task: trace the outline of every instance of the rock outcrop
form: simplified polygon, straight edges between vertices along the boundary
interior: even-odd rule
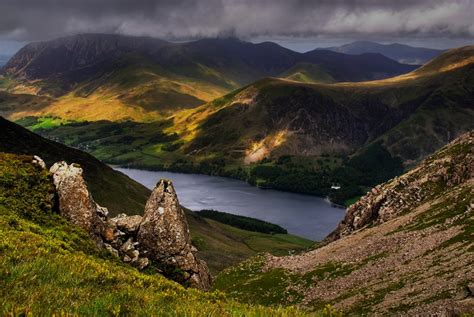
[[[104,231],[105,225],[105,219],[108,213],[107,209],[99,206],[94,200],[88,189],[85,181],[83,177],[83,171],[78,164],[73,164],[69,165],[63,161],[54,164],[49,170],[52,174],[58,198],[59,210],[60,214],[74,224],[80,227],[89,233],[100,244],[101,240],[101,236]]]
[[[207,290],[210,286],[210,275],[206,264],[198,259],[195,254],[197,250],[192,246],[188,227],[184,212],[181,207],[171,181],[167,180],[161,180],[157,185],[151,195],[146,205],[144,215],[138,233],[137,238],[142,248],[146,249],[152,261],[160,263],[160,267],[166,275],[175,275],[173,277],[185,284]]]
[[[82,168],[76,164],[69,165],[65,162],[57,162],[49,169],[52,174],[58,198],[58,208],[60,214],[74,224],[88,232],[100,246],[106,249],[112,254],[127,263],[141,269],[151,266],[160,273],[185,285],[206,290],[210,288],[211,278],[206,263],[196,258],[197,249],[192,246],[187,222],[172,184],[170,180],[161,180],[151,195],[146,205],[144,216],[137,215],[131,216],[121,214],[114,218],[108,218],[108,209],[98,205],[94,200],[88,189],[82,174]],[[39,163],[42,159],[35,158]]]
[[[348,208],[345,217],[336,230],[328,236],[327,241],[333,241],[360,229],[372,225],[376,225],[387,221],[419,206],[429,199],[433,198],[446,188],[450,188],[462,183],[474,177],[474,132],[469,132],[456,139],[434,155],[428,158],[415,168],[402,176],[375,187],[357,202]]]
[[[125,214],[121,214],[116,217],[108,220],[107,224],[113,234],[109,235],[113,238],[106,241],[105,247],[114,255],[122,259],[126,263],[128,263],[140,269],[146,268],[151,263],[147,256],[148,250],[142,248],[137,240],[137,235],[142,219],[141,215],[128,216]]]

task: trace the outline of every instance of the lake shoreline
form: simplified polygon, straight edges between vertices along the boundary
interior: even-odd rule
[[[166,169],[161,168],[159,169],[153,169],[153,167],[145,168],[131,164],[107,164],[115,169],[119,168],[128,169],[132,169],[144,171],[149,172],[160,172],[179,173],[191,175],[200,175],[214,177],[218,177],[241,181],[253,187],[257,188],[261,190],[272,190],[281,192],[286,193],[291,193],[316,197],[327,200],[331,205],[337,208],[347,210],[348,206],[341,205],[334,202],[328,196],[324,196],[308,193],[281,189],[256,185],[252,184],[247,181],[237,177],[232,177],[228,175],[212,174],[201,173],[191,172],[186,170],[182,170]]]
[[[279,225],[288,230],[288,233],[303,237],[315,241],[321,240],[334,230],[345,215],[345,209],[336,206],[323,197],[298,193],[294,193],[271,189],[263,190],[244,181],[232,178],[191,173],[178,173],[166,171],[153,171],[112,165],[113,168],[151,189],[162,178],[172,179],[181,204],[186,208],[195,211],[210,209],[253,218]]]

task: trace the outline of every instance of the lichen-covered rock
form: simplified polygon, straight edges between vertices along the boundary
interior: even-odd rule
[[[188,226],[184,212],[181,207],[171,181],[167,180],[161,180],[155,188],[146,204],[144,215],[138,232],[137,239],[142,250],[147,250],[147,257],[160,266],[165,274],[180,272],[179,276],[173,276],[173,278],[181,282],[190,286],[202,289],[209,289],[211,280],[207,265],[203,262],[198,260],[195,254],[196,249],[192,246]]]
[[[65,162],[57,162],[49,169],[52,174],[58,198],[60,214],[71,222],[88,232],[98,244],[123,261],[142,270],[151,264],[161,273],[185,285],[202,289],[208,289],[211,283],[211,279],[206,263],[197,259],[196,254],[197,250],[192,246],[187,222],[171,182],[162,180],[154,190],[146,205],[144,216],[129,216],[122,214],[114,218],[108,218],[108,210],[95,202],[87,188],[80,166],[76,164],[69,165]]]
[[[137,232],[142,221],[142,216],[138,215],[128,216],[125,214],[120,214],[116,217],[109,220],[114,223],[115,223],[116,227],[123,232],[130,233],[132,233]]]
[[[97,205],[89,192],[85,181],[82,175],[83,171],[78,164],[73,164],[69,165],[63,161],[54,164],[50,170],[53,176],[54,183],[58,197],[59,209],[60,214],[74,224],[80,227],[93,236],[98,244],[102,242],[101,236],[104,230],[104,223],[99,214],[105,213],[104,208]]]

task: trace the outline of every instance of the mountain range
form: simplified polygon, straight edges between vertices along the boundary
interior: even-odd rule
[[[401,63],[420,65],[425,63],[443,53],[445,50],[417,47],[397,43],[389,44],[383,44],[367,41],[358,41],[340,46],[323,48],[325,50],[329,50],[341,53],[349,54],[378,53],[397,61]]]
[[[83,34],[50,41],[28,44],[16,54],[2,70],[4,75],[0,82],[0,113],[48,137],[85,150],[109,163],[145,168],[204,173],[235,177],[265,188],[274,188],[331,197],[337,203],[348,204],[368,188],[397,175],[462,133],[473,128],[473,100],[472,79],[474,50],[472,46],[447,51],[421,67],[401,64],[379,54],[350,55],[317,49],[302,55],[272,43],[251,44],[234,38],[202,40],[184,43],[172,43],[153,38],[98,34]],[[332,191],[333,184],[342,184],[342,190]],[[368,161],[373,168],[367,170]]]
[[[37,110],[33,113],[50,113],[76,119],[102,119],[115,120],[128,118],[141,121],[152,120],[171,113],[178,109],[191,108],[205,103],[264,77],[278,77],[299,78],[300,74],[311,73],[306,79],[312,81],[359,81],[385,78],[412,71],[414,66],[401,64],[379,54],[348,55],[329,51],[316,50],[302,54],[269,42],[254,44],[233,38],[219,39],[206,39],[184,43],[170,43],[158,39],[99,34],[84,34],[50,41],[27,44],[1,69],[8,82],[3,84],[9,91],[43,95],[52,97],[46,108]],[[94,109],[89,109],[91,103],[96,105]],[[81,106],[82,112],[74,111]]]
[[[350,203],[348,199],[359,196],[368,188],[399,174],[459,135],[474,128],[473,95],[474,48],[470,46],[451,50],[410,73],[383,80],[347,83],[311,83],[278,78],[264,78],[206,104],[175,112],[162,120],[150,123],[101,121],[75,122],[66,115],[59,118],[24,118],[34,108],[48,103],[45,96],[8,95],[0,106],[12,119],[21,118],[20,123],[46,136],[86,150],[101,159],[111,163],[150,169],[161,169],[222,175],[243,179],[259,186],[332,197],[333,201],[343,204]],[[342,190],[334,191],[330,188],[336,183],[342,185]],[[77,112],[85,110],[73,104]]]

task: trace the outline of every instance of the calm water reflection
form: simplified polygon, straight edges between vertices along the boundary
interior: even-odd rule
[[[264,190],[251,186],[244,182],[227,178],[193,174],[148,171],[133,169],[115,168],[149,188],[152,189],[158,180],[162,178],[172,179],[182,205],[192,210],[212,209],[256,218],[277,224],[287,229],[289,233],[315,240],[322,239],[335,228],[344,215],[345,210],[333,207],[324,199],[312,196],[269,190]]]

